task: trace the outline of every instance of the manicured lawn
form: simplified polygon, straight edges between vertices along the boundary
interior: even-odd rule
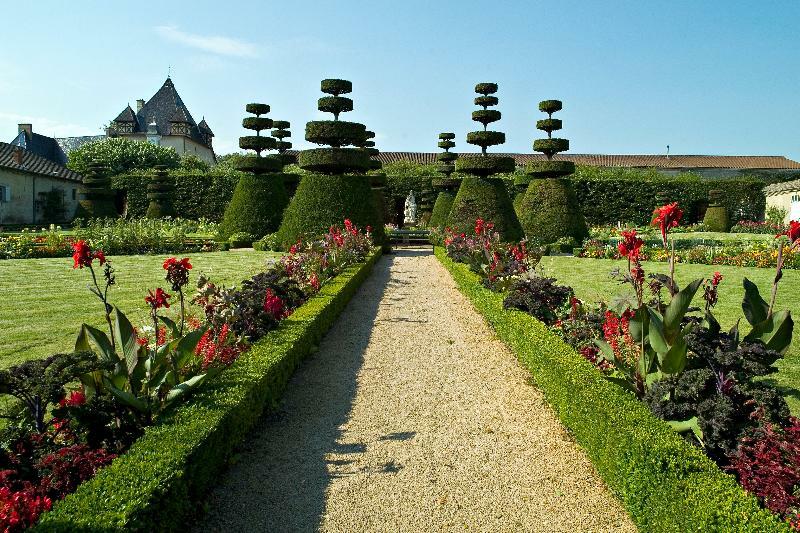
[[[22,259],[0,261],[0,285],[2,292],[0,311],[3,339],[0,345],[0,367],[4,368],[28,359],[46,357],[54,353],[71,351],[80,324],[84,322],[106,329],[101,302],[86,289],[91,279],[86,270],[72,270],[72,258]],[[164,279],[163,261],[168,256],[158,255],[109,257],[116,270],[116,285],[111,288],[110,295],[111,304],[119,306],[137,327],[148,323],[148,311],[144,299],[147,289],[160,286],[171,293],[168,283]],[[191,255],[193,267],[189,287],[189,298],[193,294],[198,274],[204,273],[217,284],[238,285],[245,279],[262,270],[266,260],[276,254],[248,251],[200,253]]]
[[[579,298],[589,302],[604,301],[609,302],[617,295],[633,295],[628,285],[623,286],[609,276],[613,268],[627,269],[627,262],[602,259],[584,259],[562,256],[549,256],[542,259],[541,265],[545,273],[572,287]],[[719,302],[715,309],[715,314],[725,328],[731,328],[741,316],[743,324],[742,329],[745,334],[748,330],[741,308],[743,294],[742,281],[745,276],[757,284],[764,298],[768,300],[774,273],[774,269],[745,268],[688,264],[678,264],[676,270],[678,283],[682,286],[699,277],[710,277],[716,269],[724,276],[719,291]],[[794,413],[800,413],[800,325],[796,325],[792,345],[785,358],[778,365],[781,371],[768,379],[774,379],[783,390]],[[786,270],[779,290],[776,308],[791,310],[796,322],[800,316],[800,270]],[[668,273],[668,264],[647,262],[643,264],[646,272]]]

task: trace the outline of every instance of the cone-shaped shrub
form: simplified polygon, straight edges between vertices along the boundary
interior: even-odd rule
[[[437,155],[438,165],[437,170],[445,177],[432,179],[432,184],[435,190],[439,191],[436,199],[428,226],[434,228],[443,229],[446,225],[460,180],[451,176],[455,169],[454,161],[458,158],[458,154],[448,151],[455,146],[455,133],[444,132],[439,134],[438,146],[445,150]]]
[[[89,219],[94,218],[114,218],[118,216],[114,201],[114,193],[111,188],[111,182],[108,176],[106,167],[101,163],[94,161],[89,166],[88,172],[83,178],[78,205],[76,206],[75,218]]]
[[[273,127],[273,120],[262,116],[270,112],[269,105],[255,103],[246,105],[246,111],[257,116],[247,117],[243,120],[243,128],[255,131],[256,135],[239,137],[239,148],[256,151],[256,154],[244,157],[239,164],[238,169],[249,174],[240,178],[225,212],[219,231],[222,238],[227,239],[232,235],[238,233],[247,233],[258,239],[277,230],[281,221],[282,214],[289,201],[284,184],[283,163],[278,156],[262,156],[260,152],[277,148],[277,142],[275,138],[260,135],[262,131]]]
[[[284,166],[297,163],[297,159],[296,155],[287,153],[288,150],[292,148],[292,142],[285,140],[291,136],[290,127],[290,122],[283,120],[274,120],[272,125],[273,129],[270,136],[276,139],[276,147],[278,151],[278,157]],[[290,198],[294,195],[300,180],[300,175],[295,173],[288,173],[284,172],[284,183],[287,193]]]
[[[723,191],[716,189],[709,190],[709,197],[710,203],[705,214],[703,223],[707,227],[709,231],[720,232],[728,232],[730,229],[730,218],[726,206],[722,203],[723,197]]]
[[[149,202],[145,217],[155,219],[169,216],[173,217],[176,215],[174,207],[175,186],[174,181],[169,175],[165,166],[160,165],[155,168],[155,173],[152,177],[147,187],[147,197]]]
[[[557,100],[546,100],[539,103],[539,110],[548,114],[548,119],[537,120],[537,129],[547,132],[547,138],[534,140],[533,149],[544,154],[547,160],[529,163],[525,172],[530,178],[530,182],[525,193],[515,201],[515,207],[527,237],[541,244],[555,243],[558,239],[571,237],[580,242],[588,236],[588,229],[571,181],[568,177],[575,169],[573,162],[553,160],[553,156],[570,148],[568,139],[552,137],[552,133],[561,129],[562,125],[561,120],[552,118],[552,114],[562,109],[562,103]],[[523,184],[525,180],[519,180],[519,185]]]
[[[503,239],[509,241],[515,241],[523,238],[523,233],[504,183],[501,179],[490,177],[494,174],[513,171],[515,167],[514,158],[508,157],[488,156],[487,147],[503,144],[505,140],[505,133],[488,130],[487,125],[500,120],[501,115],[499,111],[488,108],[497,104],[498,100],[493,94],[497,92],[497,85],[493,83],[478,83],[474,91],[479,94],[475,99],[475,104],[483,108],[472,113],[472,120],[483,124],[483,130],[467,133],[467,143],[481,147],[481,154],[462,155],[455,161],[455,169],[460,173],[468,175],[462,179],[457,193],[453,201],[446,225],[457,232],[472,233],[477,218],[492,221]]]
[[[298,154],[298,165],[308,172],[302,178],[295,194],[286,210],[276,239],[279,245],[288,247],[300,238],[321,236],[333,225],[341,225],[344,219],[349,219],[362,229],[371,226],[376,243],[383,242],[383,222],[378,218],[369,176],[364,173],[375,166],[365,145],[369,138],[364,124],[339,120],[340,113],[351,111],[353,107],[353,100],[340,95],[352,92],[352,82],[336,79],[327,79],[321,81],[321,90],[328,95],[319,99],[318,109],[334,114],[334,120],[312,121],[306,124],[305,139],[310,142],[328,147],[305,150]]]

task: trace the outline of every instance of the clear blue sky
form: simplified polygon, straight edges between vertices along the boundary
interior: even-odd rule
[[[97,133],[129,103],[151,96],[163,82],[171,64],[173,81],[197,121],[204,115],[215,133],[218,154],[236,150],[244,104],[253,101],[271,104],[273,118],[291,120],[295,148],[307,146],[302,137],[305,122],[322,116],[316,109],[320,78],[337,77],[353,80],[355,110],[345,118],[365,123],[377,133],[378,148],[388,151],[435,151],[438,131],[455,131],[459,150],[473,151],[464,141],[466,133],[480,126],[470,120],[475,82],[497,81],[503,118],[495,127],[507,133],[507,143],[495,151],[531,152],[539,99],[558,98],[565,102],[563,136],[570,139],[572,153],[663,153],[668,143],[673,154],[778,154],[800,159],[800,2],[686,1],[657,2],[643,1],[413,1],[259,2],[68,2],[39,0],[6,14],[0,38],[4,52],[0,58],[0,140],[13,139],[18,122],[33,121],[34,131],[61,136]]]

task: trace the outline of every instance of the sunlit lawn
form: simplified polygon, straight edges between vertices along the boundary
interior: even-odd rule
[[[626,261],[599,259],[584,259],[562,256],[549,256],[542,259],[541,264],[546,273],[573,287],[578,297],[589,302],[603,301],[610,302],[616,295],[631,294],[629,286],[624,286],[610,277],[610,271],[615,268],[626,269]],[[741,327],[744,334],[748,331],[741,308],[743,294],[742,281],[745,276],[757,284],[764,298],[768,299],[774,276],[774,269],[745,268],[688,264],[678,264],[676,270],[677,281],[682,286],[699,277],[710,277],[716,269],[724,275],[719,291],[719,302],[715,309],[715,314],[725,328],[731,328],[740,317],[744,323]],[[796,325],[791,348],[785,358],[777,364],[781,371],[773,377],[783,390],[794,413],[800,413],[800,325]],[[796,322],[800,316],[800,270],[786,270],[781,284],[776,305],[777,309],[790,309]],[[645,262],[644,267],[646,272],[668,272],[668,264]]]
[[[0,330],[3,338],[0,344],[0,367],[4,368],[28,359],[46,357],[54,353],[71,351],[80,324],[84,322],[106,329],[101,302],[86,289],[91,280],[87,270],[72,270],[72,258],[50,259],[21,259],[0,261]],[[163,261],[167,256],[141,255],[110,257],[116,271],[116,284],[110,290],[110,302],[125,312],[135,326],[146,325],[148,314],[144,298],[148,288],[162,287],[168,292],[172,292],[164,278]],[[188,290],[193,294],[198,273],[204,273],[217,284],[236,285],[263,269],[266,260],[275,254],[250,251],[199,253],[190,256],[193,265]]]

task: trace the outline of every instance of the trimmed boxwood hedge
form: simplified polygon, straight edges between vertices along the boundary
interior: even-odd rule
[[[443,229],[447,224],[448,218],[456,195],[450,191],[440,191],[434,204],[428,226],[434,228]]]
[[[571,181],[567,178],[547,178],[543,179],[532,179],[522,199],[515,203],[520,222],[527,237],[540,244],[552,244],[562,238],[572,237],[579,243],[589,235],[585,220],[578,203]]]
[[[363,141],[365,133],[365,126],[359,123],[334,120],[324,120],[322,121],[311,121],[306,124],[305,135],[306,140],[315,144],[328,145],[336,147],[351,145],[358,145]]]
[[[489,175],[501,173],[513,172],[515,168],[515,160],[511,157],[490,155],[472,154],[464,154],[457,159],[455,163],[456,171],[460,173],[479,175]]]
[[[454,199],[446,225],[458,233],[473,234],[476,219],[480,218],[494,223],[497,230],[503,240],[509,242],[518,241],[523,238],[524,234],[503,180],[499,178],[472,176],[465,176]]]
[[[34,530],[47,532],[106,531],[176,531],[185,529],[187,519],[197,512],[197,503],[217,481],[229,458],[265,410],[275,406],[298,363],[311,353],[368,275],[380,254],[377,250],[365,263],[349,267],[337,277],[324,284],[319,292],[260,340],[228,369],[205,385],[186,403],[166,413],[124,454],[44,515]]]
[[[298,155],[298,165],[305,170],[313,172],[334,173],[341,173],[365,171],[371,168],[370,159],[370,155],[362,149],[354,148],[315,148],[301,151]]]
[[[437,248],[435,254],[453,276],[461,291],[468,297],[501,339],[517,356],[562,422],[589,457],[600,475],[609,487],[620,499],[641,531],[664,532],[711,531],[720,532],[761,532],[790,531],[787,527],[741,488],[733,477],[724,473],[698,449],[687,443],[664,422],[654,417],[646,406],[628,392],[606,380],[592,365],[554,334],[541,322],[526,313],[503,309],[504,295],[484,288],[479,279],[466,265],[453,263],[441,248]]]
[[[703,220],[704,225],[708,228],[708,231],[717,232],[729,232],[731,227],[729,215],[726,207],[724,206],[713,205],[708,207]]]
[[[231,200],[225,210],[224,216],[219,228],[220,238],[227,239],[235,233],[246,233],[254,235],[256,240],[277,230],[281,222],[282,214],[289,202],[289,198],[284,185],[284,175],[279,173],[259,175],[244,175],[239,179]]]

